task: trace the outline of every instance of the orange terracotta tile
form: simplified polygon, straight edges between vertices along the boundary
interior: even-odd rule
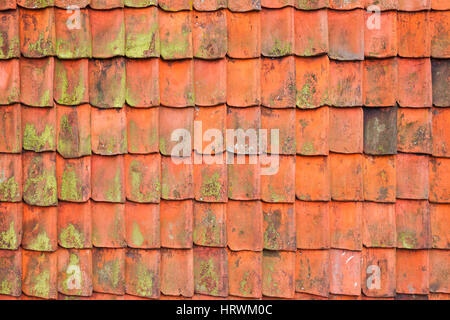
[[[363,149],[363,112],[362,108],[329,108],[329,123],[330,127],[329,136],[329,148],[331,152],[344,153],[362,153]]]
[[[330,241],[329,218],[329,202],[313,202],[295,201],[296,220],[297,248],[302,249],[320,249],[329,248]]]
[[[0,201],[5,202],[21,202],[22,198],[22,162],[21,155],[17,154],[9,154],[0,154],[0,172],[2,172],[0,182]]]
[[[396,247],[396,221],[395,204],[389,204],[370,202],[363,202],[362,229],[362,239],[364,247]]]
[[[72,60],[63,60],[55,59],[55,74],[53,87],[54,89],[54,99],[58,104],[67,105],[77,105],[89,102],[89,97],[88,88],[89,84],[88,79],[88,59]]]
[[[294,108],[296,103],[296,84],[295,61],[293,56],[280,59],[263,58],[261,62],[261,92],[262,104],[267,107],[276,108]]]
[[[6,0],[0,4],[0,10],[13,9],[17,8],[16,7],[16,0]]]
[[[435,10],[446,10],[450,9],[450,4],[445,0],[432,0],[431,4],[431,8]]]
[[[450,298],[450,294],[442,293],[431,293],[428,296],[430,301],[431,300],[449,300]]]
[[[193,58],[192,22],[192,13],[189,11],[169,12],[159,11],[159,26],[161,49],[161,57],[167,60]]]
[[[429,12],[425,11],[421,12],[398,12],[397,16],[398,18],[398,54],[402,57],[429,57],[431,52],[430,39],[431,36],[429,20]],[[400,3],[400,9],[402,6]]]
[[[286,7],[281,9],[271,10],[263,9],[261,12],[261,21],[265,21],[261,25],[261,52],[263,56],[270,57],[278,57],[292,54],[294,50],[294,9],[291,7]]]
[[[232,58],[256,58],[260,56],[261,52],[261,25],[260,12],[256,11],[245,13],[236,13],[231,11],[227,11],[227,34],[228,42],[227,46],[228,48],[227,55]]]
[[[424,294],[420,295],[414,294],[403,294],[397,293],[395,300],[429,300],[428,297],[428,295]]]
[[[123,295],[125,292],[125,249],[94,248],[92,252],[93,256],[92,260],[93,270],[93,288],[95,292],[119,295]],[[101,296],[97,298],[104,299]]]
[[[193,249],[187,250],[161,249],[161,252],[161,293],[165,295],[191,297],[194,295]],[[183,265],[183,269],[179,267]]]
[[[103,9],[101,10],[108,9],[122,7],[123,7],[124,3],[124,0],[90,0],[90,7],[96,9]]]
[[[363,208],[361,202],[339,202],[333,201],[330,205],[330,244],[332,248],[352,250],[361,250],[362,246],[361,231],[362,212]]]
[[[396,250],[396,293],[413,294],[428,294],[429,288],[429,271],[428,250]]]
[[[90,11],[87,9],[82,9],[78,11],[71,9],[66,9],[71,5],[77,5],[72,1],[63,6],[62,9],[54,9],[55,19],[55,30],[56,38],[55,51],[58,58],[64,59],[87,58],[92,57],[91,23],[90,20]]]
[[[330,200],[330,186],[329,182],[330,176],[328,158],[320,156],[316,157],[312,157],[296,156],[295,184],[296,196],[298,200],[309,201],[326,201]]]
[[[397,198],[404,199],[427,199],[429,194],[429,166],[428,162],[429,160],[427,156],[420,155],[398,154],[396,158],[397,180]]]
[[[194,59],[194,78],[195,100],[195,104],[199,106],[213,106],[226,103],[227,97],[227,63],[225,59],[221,59],[212,61],[208,61],[199,59]]]
[[[369,249],[363,249],[362,281],[362,292],[369,297],[391,297],[395,296],[396,281],[396,277],[395,273],[396,269],[396,253],[395,249],[386,249],[373,248]]]
[[[261,199],[266,202],[287,203],[293,203],[295,200],[295,156],[289,156],[279,155],[281,156],[276,156],[277,158],[273,175],[261,175]],[[263,170],[263,166],[261,166],[261,170]]]
[[[365,0],[365,6],[368,8],[373,5],[379,6],[378,7],[382,10],[380,11],[390,10],[394,10],[398,9],[398,0]]]
[[[231,129],[230,133],[226,138],[228,152],[233,152],[240,155],[246,154],[250,155],[259,154],[259,137],[260,135],[259,130],[261,127],[261,108],[257,107],[250,108],[227,108],[227,130]]]
[[[397,200],[396,205],[396,218],[397,240],[397,247],[407,249],[424,249],[429,248],[431,243],[430,216],[430,211],[428,201]]]
[[[194,113],[194,149],[196,153],[206,155],[205,159],[209,160],[220,160],[222,156],[218,155],[218,159],[211,156],[224,152],[226,144],[226,131],[227,109],[227,105],[219,105],[212,107],[203,107],[195,108]],[[197,134],[203,134],[199,139]]]
[[[103,156],[93,155],[91,158],[91,181],[92,199],[96,201],[115,202],[125,203],[125,185],[124,181],[125,177],[125,171],[124,156],[111,156],[107,157]]]
[[[170,11],[193,10],[192,9],[193,1],[191,0],[159,0],[159,5],[163,10]]]
[[[433,104],[436,106],[448,106],[450,103],[449,97],[447,93],[449,89],[449,81],[447,75],[448,74],[449,64],[447,59],[440,60],[432,59],[432,94]]]
[[[288,6],[293,6],[294,4],[294,0],[261,0],[261,3],[262,7],[267,8],[282,8]]]
[[[414,11],[425,10],[430,9],[431,4],[431,0],[398,0],[398,9],[402,11]]]
[[[52,206],[57,205],[57,192],[56,169],[56,160],[55,153],[40,153],[26,152],[22,154],[23,174],[23,201],[30,205],[41,206]]]
[[[166,248],[185,249],[192,248],[193,218],[193,200],[177,201],[167,201],[163,200],[160,205],[161,241],[161,246]]]
[[[429,175],[430,181],[430,191],[429,198],[430,202],[450,203],[450,159],[438,158],[432,158],[430,161],[430,171]]]
[[[397,11],[392,11],[382,12],[378,15],[377,11],[369,11],[365,13],[365,25],[366,27],[364,31],[365,56],[368,57],[380,58],[395,57],[398,51],[397,28]],[[396,4],[390,4],[385,8],[392,9],[390,8]],[[397,2],[397,0],[392,0],[393,3]],[[381,4],[377,3],[378,7]],[[374,3],[376,0],[372,0]]]
[[[91,155],[91,107],[87,104],[80,105],[75,108],[74,107],[58,105],[56,107],[56,121],[57,127],[56,131],[57,143],[57,152],[65,158],[75,158],[83,156]]]
[[[364,108],[364,153],[374,155],[391,155],[397,153],[397,108],[387,107],[389,108]]]
[[[431,67],[429,59],[398,59],[398,73],[399,77],[398,92],[398,102],[401,107],[429,107],[432,103],[431,78]]]
[[[331,196],[333,200],[344,201],[354,201],[363,200],[363,156],[358,154],[352,155],[330,154],[330,171],[331,175],[330,184]]]
[[[19,59],[11,59],[7,60],[0,60],[0,74],[2,75],[0,83],[0,102],[2,105],[20,102],[20,75]]]
[[[345,295],[340,294],[338,295],[330,294],[329,296],[329,300],[347,301],[357,300],[361,300],[361,296],[357,296]]]
[[[194,244],[202,246],[215,247],[225,247],[227,243],[226,238],[226,204],[218,203],[212,203],[194,202],[193,240]]]
[[[429,262],[430,272],[429,276],[430,290],[431,292],[435,292],[450,293],[450,288],[448,280],[450,257],[450,252],[447,250],[429,250]]]
[[[432,114],[431,109],[415,109],[399,108],[398,111],[397,121],[398,133],[398,150],[402,152],[413,153],[421,153],[428,154],[432,153]]]
[[[193,3],[195,10],[200,11],[214,11],[218,9],[227,8],[227,0],[194,0]]]
[[[159,298],[160,294],[160,254],[159,250],[148,250],[128,249],[126,253],[125,260],[126,265],[125,272],[125,289],[126,293],[140,297],[155,298]]]
[[[22,220],[23,213],[22,203],[8,203],[4,202],[0,207],[0,249],[2,249],[0,252],[3,252],[3,249],[10,250],[17,250],[21,244],[22,238]]]
[[[92,214],[92,242],[95,248],[117,248],[126,247],[125,224],[125,204],[116,204],[100,202],[92,202],[91,210]]]
[[[128,149],[128,153],[139,154],[146,154],[159,152],[159,108],[157,107],[146,109],[134,108],[126,107],[127,127]]]
[[[262,294],[262,255],[260,252],[244,251],[236,252],[232,251],[228,251],[229,279],[229,294],[234,296],[248,298],[260,298]]]
[[[158,22],[159,12],[158,8],[154,6],[151,6],[147,8],[134,9],[128,8],[124,10],[125,24],[126,33],[125,36],[125,52],[127,57],[134,58],[140,58],[159,57],[160,53],[160,39]]]
[[[327,300],[327,298],[325,297],[314,295],[303,293],[297,293],[296,291],[294,300],[302,300],[300,301],[307,300]]]
[[[23,271],[22,290],[24,294],[34,297],[48,299],[57,299],[57,253],[34,252],[32,251],[23,250],[22,254],[23,264]]]
[[[293,298],[295,291],[294,275],[295,271],[295,252],[286,252],[263,250],[262,267],[262,273],[263,277],[262,284],[262,292],[264,296],[286,298]]]
[[[296,148],[297,154],[308,155],[328,155],[329,147],[328,143],[329,131],[329,107],[323,107],[315,110],[296,110]]]
[[[58,245],[64,248],[73,248],[77,249],[90,248],[92,247],[92,234],[91,225],[92,221],[91,214],[91,203],[89,200],[88,202],[76,204],[77,203],[60,202],[58,206],[58,215],[57,219],[58,231]]]
[[[432,248],[442,249],[446,249],[450,247],[450,233],[449,222],[447,218],[450,211],[450,205],[446,204],[430,204],[430,216],[431,234]]]
[[[329,96],[329,101],[332,106],[346,107],[361,106],[363,103],[363,63],[359,61],[344,62],[334,61],[330,61]]]
[[[57,251],[58,267],[58,291],[66,295],[81,296],[87,297],[92,295],[93,286],[92,283],[92,254],[91,250],[61,249]]]
[[[28,59],[24,58],[20,59],[20,74],[26,74],[28,77],[21,77],[20,86],[20,92],[21,102],[27,105],[39,107],[53,106],[53,81],[54,59],[50,57],[48,58],[36,60],[37,59]]]
[[[161,198],[167,200],[175,200],[194,199],[193,160],[192,156],[185,158],[167,157],[163,156],[161,159]]]
[[[430,21],[432,30],[431,37],[431,56],[437,58],[449,58],[450,56],[449,42],[448,35],[450,31],[450,22],[449,24],[450,15],[448,11],[432,11],[430,17]]]
[[[227,63],[227,104],[231,106],[240,107],[259,105],[261,102],[261,63],[260,59],[253,59],[239,60],[229,59]]]
[[[124,108],[116,109],[105,109],[91,108],[91,134],[92,152],[99,155],[115,155],[122,154],[127,152],[127,127],[126,112]]]
[[[227,174],[226,153],[216,155],[215,157],[219,163],[210,163],[209,159],[208,157],[204,157],[194,152],[194,192],[196,201],[213,202],[226,202],[228,198],[227,189],[227,180],[228,176]]]
[[[90,2],[92,0],[54,0],[55,4],[56,7],[63,8],[67,8],[67,6],[72,5],[76,5],[82,8],[86,7]],[[131,0],[127,0],[129,1]]]
[[[158,106],[160,102],[159,73],[159,59],[126,59],[126,101],[128,105],[139,108],[144,107]]]
[[[329,52],[328,51],[328,28],[327,9],[312,11],[308,11],[294,10],[294,38],[295,42],[294,49],[294,53],[299,56],[313,56]],[[303,1],[296,1],[301,3]]]
[[[347,11],[343,12],[335,11],[328,11],[328,28],[329,50],[329,57],[338,60],[364,60],[364,10],[354,10],[352,11]],[[329,7],[333,7],[332,4],[332,0]],[[360,2],[359,0],[352,2]],[[341,2],[345,2],[340,0],[339,0]]]
[[[160,61],[160,88],[161,104],[165,106],[176,107],[181,107],[192,106],[195,104],[194,81],[194,64],[192,60],[184,60],[178,61],[166,62]]]
[[[56,108],[30,108],[22,105],[21,115],[22,117],[22,126],[23,148],[25,150],[29,150],[37,152],[52,151],[56,151]]]
[[[236,155],[228,154],[231,163],[228,166],[228,198],[235,200],[255,200],[260,199],[261,191],[261,171],[258,156],[246,155]]]
[[[295,286],[295,291],[325,297],[327,297],[329,293],[329,282],[330,274],[329,255],[328,250],[299,250],[296,254]]]
[[[155,154],[147,155],[125,155],[126,183],[126,196],[128,200],[141,203],[150,203],[148,202],[158,203],[160,198],[161,188],[160,182],[161,178],[161,157],[159,153]]]
[[[342,10],[346,10],[358,8],[363,8],[364,4],[364,0],[330,0],[329,8],[334,9]]]
[[[54,55],[55,53],[55,44],[56,40],[55,27],[54,9],[51,7],[40,10],[31,10],[22,8],[19,10],[20,16],[19,20],[20,28],[20,50],[22,55],[29,58],[37,58]]]
[[[56,172],[58,192],[58,199],[66,201],[77,202],[85,202],[89,200],[91,193],[91,161],[90,157],[84,157],[76,159],[65,159],[58,155],[56,159]]]
[[[2,11],[0,14],[0,31],[4,38],[2,47],[0,49],[0,59],[7,59],[21,56],[20,55],[19,36],[19,23],[18,19],[19,17],[19,13],[16,9],[12,11]]]
[[[364,105],[372,107],[387,106],[395,106],[397,99],[397,90],[392,88],[396,88],[398,82],[397,63],[397,59],[387,59],[383,60],[364,60],[364,69],[363,86],[364,90],[363,95]]]
[[[364,189],[364,198],[366,201],[385,202],[395,202],[396,196],[396,179],[395,156],[365,156],[363,169]]]
[[[227,231],[228,247],[232,250],[246,250],[261,251],[263,248],[263,219],[261,201],[248,201],[246,202],[230,200],[227,205]],[[232,294],[231,289],[229,294]]]
[[[266,146],[263,145],[261,151],[265,153],[275,154],[292,155],[296,152],[295,134],[296,110],[292,109],[281,109],[261,108],[261,129],[266,130],[267,140]]]
[[[361,252],[344,250],[330,250],[330,293],[334,294],[358,296],[361,294]]]
[[[122,108],[125,102],[126,88],[125,65],[125,60],[122,58],[116,58],[112,59],[101,59],[89,60],[89,96],[91,105],[101,108]]]
[[[447,129],[447,125],[450,120],[450,109],[445,109],[435,108],[432,113],[433,121],[432,127],[433,129],[433,150],[432,152],[433,156],[442,157],[450,157],[450,133]]]
[[[296,63],[296,71],[297,103],[298,108],[312,108],[321,106],[328,103],[328,99],[329,63],[328,56],[323,56],[308,58],[296,58],[295,65]]]
[[[0,294],[16,297],[20,297],[22,290],[22,254],[21,250],[0,250],[0,280],[2,284],[6,284],[0,289]]]
[[[10,153],[15,152],[16,153],[22,151],[22,139],[21,116],[21,109],[20,105],[17,104],[9,106],[0,106],[0,135],[3,137],[0,141],[0,152]]]
[[[193,53],[194,57],[204,59],[216,59],[225,57],[227,50],[227,21],[226,12],[223,10],[219,10],[212,12],[196,12],[193,16],[192,24],[193,28]]]
[[[195,292],[198,293],[214,296],[225,297],[228,295],[228,256],[226,248],[212,248],[194,247],[194,278]]]
[[[143,249],[155,249],[160,247],[160,209],[159,204],[146,204],[127,202],[126,201],[125,210],[126,240],[128,247]]]
[[[296,251],[296,218],[294,210],[294,204],[278,204],[262,203],[264,241],[264,249],[271,250]]]

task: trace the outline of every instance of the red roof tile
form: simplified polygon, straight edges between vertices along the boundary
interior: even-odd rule
[[[427,300],[448,299],[450,142],[448,128],[449,87],[448,0],[318,0],[314,1],[272,0],[3,0],[0,6],[0,300],[81,299],[129,300],[144,299],[260,299],[337,300],[398,299]]]

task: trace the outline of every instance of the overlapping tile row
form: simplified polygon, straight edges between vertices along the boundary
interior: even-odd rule
[[[0,299],[100,299],[177,298],[400,299],[449,299],[450,189],[449,1],[442,0],[316,0],[3,0],[0,9]],[[206,132],[216,128],[226,138],[226,130],[279,129],[279,144],[269,141],[263,150],[212,139]],[[175,129],[185,129],[193,139],[189,159],[170,156],[178,143],[172,136]],[[261,175],[271,155],[279,159],[276,175]],[[206,155],[212,152],[220,159],[234,162],[211,163]]]

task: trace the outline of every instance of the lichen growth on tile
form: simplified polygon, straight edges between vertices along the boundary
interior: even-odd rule
[[[0,231],[0,248],[3,249],[8,249],[12,250],[16,249],[18,244],[17,241],[18,241],[17,236],[15,229],[15,225],[14,221],[11,221],[8,229],[4,231]]]
[[[8,201],[13,202],[20,201],[20,189],[19,185],[16,181],[14,176],[4,180],[0,179],[0,201]]]
[[[60,244],[62,247],[69,248],[75,248],[79,249],[84,248],[84,243],[85,241],[83,233],[78,230],[74,225],[70,223],[65,228],[64,227],[60,233]]]
[[[53,126],[46,124],[45,128],[41,134],[38,134],[36,129],[33,124],[27,123],[24,130],[23,137],[23,148],[26,150],[31,150],[37,152],[52,150],[54,150],[55,146],[55,131]]]

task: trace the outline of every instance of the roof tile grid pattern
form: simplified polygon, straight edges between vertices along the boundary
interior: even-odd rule
[[[317,0],[3,0],[0,9],[0,299],[204,299],[208,298],[358,299],[450,299],[450,89],[449,1],[443,0]],[[216,128],[225,136],[226,129],[279,129],[280,142],[257,151],[247,144],[239,148],[222,141],[194,142],[187,158],[172,159],[174,129],[184,129],[195,137],[199,121],[203,131]],[[278,171],[273,175],[262,175],[268,156],[278,156]],[[204,154],[206,142],[218,158],[234,162],[211,163]]]

